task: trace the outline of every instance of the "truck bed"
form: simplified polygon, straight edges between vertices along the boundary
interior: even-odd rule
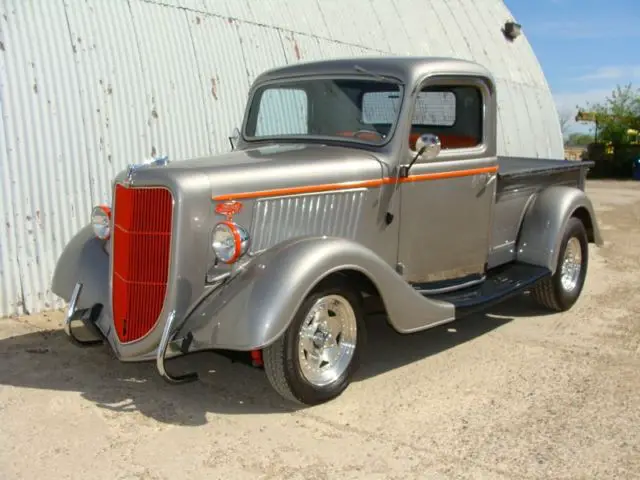
[[[573,186],[584,190],[587,172],[595,163],[588,161],[576,161],[523,157],[498,157],[498,162],[499,167],[497,192],[498,196],[518,190],[524,194],[526,190],[537,190],[552,185],[560,185]]]
[[[584,190],[587,171],[595,164],[592,162],[518,157],[498,157],[499,168],[497,182],[492,230],[492,248],[488,264],[490,268],[513,261],[516,257],[515,245],[523,215],[531,198],[544,189],[553,186],[565,186],[577,188]]]
[[[507,180],[525,176],[538,175],[555,174],[563,172],[577,171],[582,170],[586,175],[586,171],[594,165],[594,162],[586,161],[557,160],[551,159],[522,157],[498,157],[499,170],[498,174],[500,178]]]

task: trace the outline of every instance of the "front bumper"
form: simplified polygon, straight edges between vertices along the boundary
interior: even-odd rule
[[[86,309],[79,309],[78,305],[84,284],[77,282],[73,290],[64,321],[64,331],[72,343],[79,346],[90,346],[99,345],[109,339],[98,326],[97,322],[102,310],[102,306],[98,304]],[[175,313],[173,310],[167,318],[158,347],[154,350],[142,356],[137,357],[132,361],[150,361],[155,359],[158,372],[168,383],[184,383],[198,379],[197,373],[191,372],[181,375],[172,375],[166,370],[165,360],[173,357],[182,355],[187,353],[190,338],[179,341],[173,340],[177,331],[175,327],[176,319]],[[74,328],[74,322],[80,321],[89,333],[90,338],[86,339],[78,336]],[[118,350],[114,348],[115,355],[121,360]]]
[[[82,346],[88,346],[102,344],[104,337],[95,323],[100,314],[102,309],[99,304],[89,309],[79,309],[77,308],[83,285],[82,283],[76,283],[70,301],[64,321],[64,330],[69,338],[75,345]],[[83,324],[85,328],[91,332],[93,338],[87,339],[78,338],[73,330],[72,323],[76,320],[80,320]]]

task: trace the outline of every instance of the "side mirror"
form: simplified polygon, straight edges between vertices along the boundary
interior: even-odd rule
[[[411,168],[418,159],[421,158],[428,161],[434,159],[439,155],[441,148],[441,143],[438,135],[428,134],[422,134],[416,141],[416,147],[415,149],[417,153],[408,166],[400,166],[399,175],[402,178],[407,177]]]
[[[422,134],[416,141],[416,151],[419,157],[425,160],[431,160],[437,157],[441,150],[441,143],[439,138],[437,135],[426,133],[428,134]]]

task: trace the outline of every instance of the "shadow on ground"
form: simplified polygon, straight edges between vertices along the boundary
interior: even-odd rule
[[[49,330],[14,336],[0,340],[0,355],[2,366],[0,373],[0,385],[27,388],[81,393],[83,398],[102,408],[117,412],[136,412],[164,423],[180,425],[200,425],[206,423],[206,413],[228,414],[281,413],[292,409],[271,388],[263,371],[229,359],[214,352],[202,352],[169,361],[168,366],[174,373],[194,369],[201,376],[198,382],[178,386],[166,384],[157,374],[153,363],[122,363],[117,360],[106,345],[83,348],[70,344],[62,330]],[[534,315],[540,313],[524,295],[496,307],[487,315],[481,314],[415,334],[401,335],[392,330],[382,315],[372,315],[367,319],[368,339],[361,366],[355,381],[367,381],[376,375],[393,370],[452,348],[481,336],[509,322],[518,316]]]

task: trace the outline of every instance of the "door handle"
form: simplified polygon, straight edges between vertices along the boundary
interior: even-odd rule
[[[484,185],[485,188],[492,184],[496,179],[497,178],[497,174],[489,174],[487,177],[487,178]]]

